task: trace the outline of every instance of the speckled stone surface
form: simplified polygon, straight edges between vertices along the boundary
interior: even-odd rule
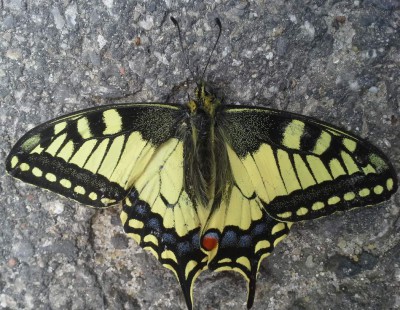
[[[51,193],[20,182],[5,174],[4,160],[12,146],[22,134],[36,125],[62,114],[115,101],[120,102],[186,102],[189,88],[184,85],[192,77],[183,59],[175,27],[169,20],[170,14],[179,19],[192,70],[203,68],[216,36],[215,17],[220,17],[223,24],[222,37],[205,76],[225,102],[263,105],[309,115],[342,127],[368,139],[384,151],[400,172],[400,3],[396,0],[308,1],[195,1],[119,1],[107,0],[97,1],[1,0],[0,15],[0,194],[0,309],[185,309],[184,299],[174,275],[124,235],[119,220],[119,208],[98,212]],[[398,192],[391,200],[377,207],[361,209],[294,226],[290,235],[261,266],[253,309],[400,309],[400,196]],[[197,281],[194,292],[195,309],[245,309],[246,292],[244,280],[237,274],[204,272]]]

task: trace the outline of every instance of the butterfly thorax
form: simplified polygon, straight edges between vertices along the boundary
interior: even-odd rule
[[[185,188],[193,200],[205,207],[212,205],[214,200],[222,195],[225,190],[230,169],[228,163],[227,151],[217,123],[217,117],[220,105],[220,101],[205,89],[205,84],[201,83],[195,91],[196,98],[189,101],[187,105],[190,112],[189,118],[191,135],[186,136],[185,143],[185,154],[189,155],[185,157],[184,164],[186,173],[185,176]]]

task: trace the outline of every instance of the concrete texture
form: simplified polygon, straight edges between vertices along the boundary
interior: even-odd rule
[[[5,174],[3,162],[13,144],[29,129],[60,114],[113,102],[168,101],[185,102],[193,81],[182,56],[175,28],[169,19],[170,14],[179,19],[192,70],[203,68],[216,34],[214,17],[220,17],[223,25],[222,36],[205,78],[227,102],[267,106],[309,115],[342,127],[368,139],[384,151],[400,172],[400,35],[400,4],[397,0],[299,1],[191,1],[97,1],[1,0],[0,5],[0,164],[0,250],[0,309],[185,309],[185,303],[178,284],[173,275],[122,233],[118,208],[98,212],[51,193],[17,181]],[[400,196],[398,192],[391,200],[377,207],[361,209],[294,226],[290,235],[261,266],[254,309],[400,309]],[[246,290],[244,281],[237,274],[204,272],[195,284],[195,309],[245,309]]]

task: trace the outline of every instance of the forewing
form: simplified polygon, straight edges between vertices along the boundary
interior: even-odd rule
[[[397,189],[397,176],[391,164],[381,151],[365,140],[333,126],[305,116],[270,109],[254,108],[244,108],[229,106],[221,112],[219,120],[231,147],[237,155],[251,179],[256,194],[261,200],[267,213],[277,220],[291,222],[311,219],[328,215],[334,212],[375,204],[388,199]]]
[[[201,221],[195,206],[184,189],[183,142],[178,139],[174,138],[159,146],[146,169],[146,173],[142,174],[135,182],[133,188],[123,203],[123,209],[121,217],[125,232],[140,244],[140,246],[149,251],[167,268],[173,271],[181,285],[188,308],[192,310],[192,294],[194,281],[202,270],[206,268],[207,256],[201,251],[199,237]]]
[[[23,136],[13,148],[6,161],[6,169],[11,175],[24,181],[50,190],[88,205],[96,207],[105,207],[116,203],[126,197],[135,180],[141,175],[158,147],[176,134],[176,129],[183,116],[183,110],[179,106],[155,104],[121,104],[88,109],[57,118],[33,129]]]

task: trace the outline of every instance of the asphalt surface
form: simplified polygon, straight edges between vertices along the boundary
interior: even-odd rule
[[[96,211],[57,195],[17,181],[5,173],[4,161],[13,144],[29,129],[62,114],[114,102],[185,102],[194,84],[180,48],[177,32],[169,17],[174,16],[180,23],[191,71],[202,72],[218,30],[213,19],[220,17],[223,28],[222,36],[204,77],[224,102],[266,106],[308,115],[347,129],[367,139],[384,151],[400,172],[400,4],[397,0],[331,1],[198,1],[194,3],[168,0],[160,2],[134,1],[45,1],[1,0],[0,5],[0,216],[0,309],[185,309],[184,299],[174,275],[124,235],[119,219],[119,208]],[[295,225],[290,234],[261,265],[254,309],[400,309],[400,196],[398,192],[391,200],[376,207],[361,209]],[[195,309],[245,309],[246,286],[240,275],[230,272],[216,273],[204,272],[197,281],[194,292]]]

